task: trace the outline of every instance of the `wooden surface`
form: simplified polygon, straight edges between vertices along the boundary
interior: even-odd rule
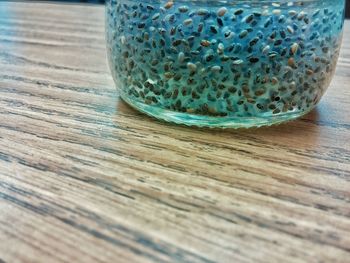
[[[106,64],[104,36],[104,7],[35,3],[12,3],[0,2],[0,262],[261,262],[350,262],[350,22],[346,24],[345,37],[336,75],[329,90],[316,110],[300,120],[276,127],[253,130],[230,131],[195,129],[167,124],[153,120],[133,110],[119,99]]]

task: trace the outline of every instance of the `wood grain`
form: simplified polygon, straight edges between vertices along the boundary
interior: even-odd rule
[[[336,74],[329,90],[316,110],[299,120],[275,127],[252,130],[227,131],[188,128],[159,122],[133,110],[119,99],[106,63],[104,36],[104,7],[38,3],[0,3],[0,262],[247,262],[349,262],[350,248],[350,22],[346,23],[343,47]]]

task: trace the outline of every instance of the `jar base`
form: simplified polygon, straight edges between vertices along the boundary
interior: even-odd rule
[[[182,124],[188,126],[192,126],[212,128],[229,128],[233,129],[244,128],[256,128],[264,126],[269,126],[289,121],[294,120],[310,112],[314,108],[312,107],[306,110],[300,110],[291,112],[276,114],[275,115],[269,114],[265,116],[245,117],[214,117],[187,113],[177,112],[149,105],[130,99],[122,94],[121,93],[121,98],[130,106],[139,111],[157,119],[177,124]]]

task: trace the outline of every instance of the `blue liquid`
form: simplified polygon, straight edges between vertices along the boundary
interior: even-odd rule
[[[267,1],[229,1],[225,4],[217,1],[177,1],[173,2],[161,1],[116,1],[112,0],[107,2],[106,13],[107,39],[110,65],[113,76],[124,100],[138,109],[156,117],[175,122],[202,126],[245,127],[266,125],[295,118],[311,110],[319,101],[327,88],[334,73],[340,47],[344,15],[344,1],[283,1],[278,4]]]

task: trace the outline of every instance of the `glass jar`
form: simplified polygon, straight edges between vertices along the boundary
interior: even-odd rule
[[[135,108],[158,119],[189,125],[216,127],[256,127],[278,123],[296,118],[312,110],[321,98],[329,84],[334,73],[341,45],[345,0],[283,0],[279,1],[257,0],[169,0],[106,0],[106,33],[109,64],[117,87],[123,100]]]

